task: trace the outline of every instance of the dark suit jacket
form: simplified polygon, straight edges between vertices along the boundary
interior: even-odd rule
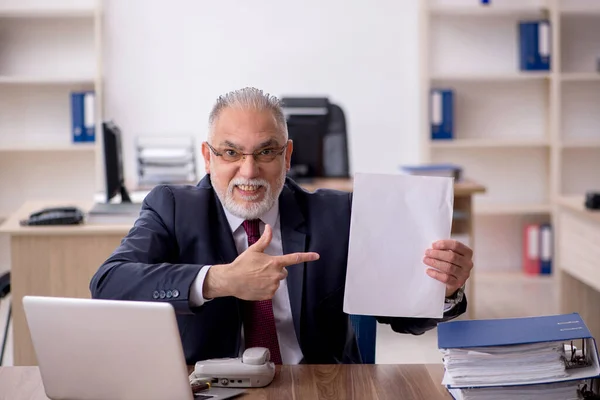
[[[217,298],[200,307],[191,308],[189,301],[190,286],[203,266],[230,263],[238,256],[231,230],[208,175],[196,186],[158,186],[151,191],[144,201],[139,218],[116,250],[100,268],[91,280],[90,289],[93,298],[169,302],[174,306],[187,364],[192,365],[198,360],[221,357],[233,357],[239,355],[241,326],[240,300],[233,297]],[[308,193],[288,178],[279,199],[283,253],[311,251],[321,254],[319,261],[289,267],[287,280],[295,329],[306,363],[361,363],[354,333],[347,314],[343,313],[343,305],[351,210],[351,194],[327,190]],[[440,320],[431,319],[377,317],[380,322],[390,324],[396,332],[420,334],[436,326]],[[445,316],[445,321],[466,311],[466,299]]]

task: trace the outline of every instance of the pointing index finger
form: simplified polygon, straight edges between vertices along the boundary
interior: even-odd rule
[[[293,253],[275,257],[276,260],[279,266],[282,268],[289,266],[306,262],[315,261],[320,258],[319,254],[314,252],[301,252],[297,253]]]

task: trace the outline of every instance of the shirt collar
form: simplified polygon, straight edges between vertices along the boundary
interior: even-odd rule
[[[270,210],[258,218],[265,224],[269,224],[273,229],[277,221],[279,210],[279,204],[278,200],[276,200]],[[245,219],[239,217],[232,214],[224,207],[223,207],[227,220],[230,226],[232,232],[235,232],[243,223]]]

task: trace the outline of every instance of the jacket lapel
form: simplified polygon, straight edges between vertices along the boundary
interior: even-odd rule
[[[292,191],[285,185],[280,196],[280,225],[281,229],[283,254],[286,254],[306,251],[306,238],[305,221],[302,213]],[[301,341],[300,329],[301,323],[304,276],[305,263],[288,267],[288,273],[287,282],[295,330],[298,340]]]
[[[208,217],[211,219],[211,224],[214,228],[210,233],[214,248],[218,249],[218,255],[219,263],[224,264],[233,262],[238,255],[232,233],[221,203],[213,189],[210,209]],[[213,188],[208,174],[199,182],[198,186],[204,188]]]

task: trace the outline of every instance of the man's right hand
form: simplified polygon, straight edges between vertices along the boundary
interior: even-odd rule
[[[319,254],[314,252],[294,253],[281,256],[271,256],[264,253],[272,238],[272,228],[267,224],[261,238],[240,255],[230,264],[212,266],[205,278],[203,288],[203,296],[207,299],[228,296],[233,296],[245,300],[263,300],[272,299],[282,280],[286,278],[288,273],[285,267],[319,259]]]

